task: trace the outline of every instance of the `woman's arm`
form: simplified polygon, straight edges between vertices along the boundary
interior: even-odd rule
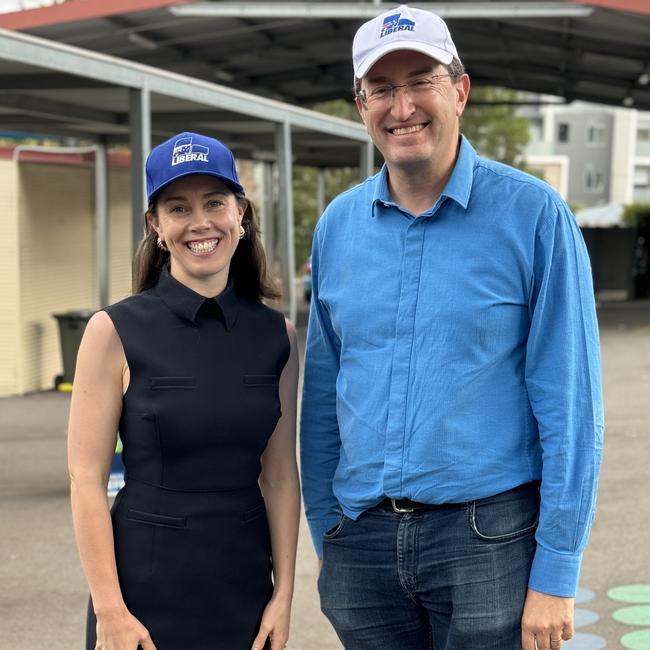
[[[296,412],[299,365],[296,333],[293,325],[287,320],[287,332],[291,347],[290,355],[281,376],[279,387],[282,415],[262,457],[262,469],[260,484],[266,504],[271,537],[274,583],[274,593],[263,615],[259,633],[253,645],[253,650],[261,650],[270,635],[272,650],[281,650],[288,640],[291,602],[293,595],[296,553],[300,510],[300,493],[296,454]]]
[[[74,527],[81,560],[90,589],[98,625],[98,646],[112,650],[136,650],[139,644],[146,650],[155,650],[147,631],[128,611],[122,597],[117,574],[112,526],[106,494],[109,471],[115,447],[123,394],[128,381],[128,368],[122,346],[111,320],[105,312],[98,312],[89,321],[78,352],[68,431],[68,460],[71,483],[71,498]]]

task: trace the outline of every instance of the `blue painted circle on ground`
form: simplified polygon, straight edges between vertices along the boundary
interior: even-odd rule
[[[587,626],[593,624],[599,620],[599,616],[595,611],[580,608],[576,608],[575,613],[574,624],[575,628],[579,628]]]
[[[650,603],[650,584],[630,584],[616,587],[609,590],[607,594],[610,599],[620,602],[631,603]]]
[[[571,640],[563,643],[562,650],[600,650],[606,647],[607,644],[604,638],[596,635],[578,632],[574,636]]]
[[[650,629],[645,629],[632,632],[624,635],[621,639],[621,643],[624,648],[628,648],[630,650],[650,650]]]
[[[595,596],[594,592],[588,589],[580,587],[577,591],[575,599],[575,604],[581,604],[593,600]]]
[[[625,607],[618,610],[613,613],[613,618],[617,621],[629,625],[646,626],[650,626],[650,605],[634,605],[636,606]]]

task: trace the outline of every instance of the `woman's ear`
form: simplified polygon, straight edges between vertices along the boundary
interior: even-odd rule
[[[159,235],[160,235],[159,219],[156,211],[153,209],[147,211],[145,215],[147,221],[151,228]]]
[[[237,197],[238,215],[239,219],[239,223],[241,224],[244,216],[249,205],[248,199],[241,197]]]

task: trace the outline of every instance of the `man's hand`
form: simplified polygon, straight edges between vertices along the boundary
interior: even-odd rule
[[[574,599],[549,595],[528,589],[522,617],[522,650],[559,650],[563,642],[572,638],[574,633]]]

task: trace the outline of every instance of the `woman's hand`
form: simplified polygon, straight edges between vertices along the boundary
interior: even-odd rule
[[[264,611],[261,622],[259,632],[253,643],[252,650],[262,650],[269,647],[265,645],[269,637],[271,642],[270,646],[271,650],[282,650],[286,645],[289,635],[291,600],[274,596],[267,605]]]
[[[97,642],[94,650],[139,650],[157,650],[145,626],[127,611],[97,616]]]

